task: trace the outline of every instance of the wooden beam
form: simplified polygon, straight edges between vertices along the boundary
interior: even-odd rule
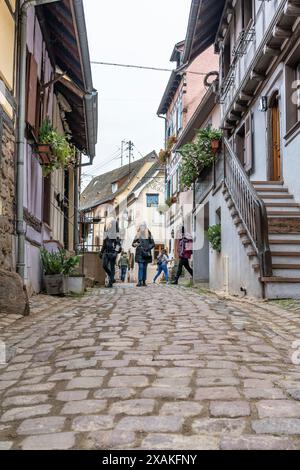
[[[250,79],[252,80],[261,81],[265,80],[265,75],[259,73],[254,70],[253,70],[250,75]]]
[[[263,51],[265,55],[278,56],[281,54],[281,49],[279,48],[273,48],[266,45],[263,50]]]
[[[277,26],[275,26],[272,33],[274,38],[281,38],[285,39],[291,37],[292,33],[292,30],[284,28]]]
[[[241,104],[236,102],[233,107],[234,111],[241,113],[246,112],[244,111],[248,108],[247,107],[246,105],[241,105]]]
[[[300,5],[298,2],[297,4],[292,2],[293,1],[288,1],[284,8],[284,14],[287,16],[291,16],[296,17],[300,16]]]
[[[253,98],[253,96],[251,96],[243,92],[240,92],[239,95],[239,100],[242,101],[251,101]]]

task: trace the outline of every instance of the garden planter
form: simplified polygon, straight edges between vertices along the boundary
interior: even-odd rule
[[[60,295],[65,294],[65,286],[64,277],[61,273],[57,275],[45,275],[44,277],[44,281],[46,292],[49,295]]]
[[[47,144],[37,144],[36,150],[36,154],[37,154],[39,158],[40,164],[44,165],[53,162],[54,158],[54,157],[51,146]]]
[[[212,139],[214,140],[211,140],[211,146],[213,153],[217,153],[219,149],[220,145],[220,141],[216,139]]]
[[[71,276],[66,278],[67,292],[70,294],[76,294],[80,295],[84,294],[85,290],[85,277],[81,276]]]

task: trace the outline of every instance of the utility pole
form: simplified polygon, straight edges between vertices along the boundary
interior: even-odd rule
[[[121,145],[121,167],[123,166],[124,150],[124,146],[127,142],[124,140],[122,140]]]
[[[131,167],[132,153],[134,145],[132,141],[129,141],[128,143],[129,159],[129,174],[131,171]]]

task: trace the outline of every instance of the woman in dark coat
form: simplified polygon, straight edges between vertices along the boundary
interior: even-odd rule
[[[151,233],[148,229],[146,223],[140,225],[138,230],[132,246],[136,248],[135,261],[139,265],[138,278],[138,282],[137,287],[146,286],[147,274],[147,270],[148,264],[152,262],[152,251],[155,246],[155,243],[152,237]]]

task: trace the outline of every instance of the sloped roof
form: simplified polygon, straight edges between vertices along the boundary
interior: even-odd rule
[[[157,112],[160,115],[166,115],[170,105],[177,91],[182,78],[182,74],[195,58],[204,52],[207,48],[213,44],[216,36],[225,3],[225,0],[192,0],[188,25],[184,46],[182,65],[172,72]],[[171,60],[175,58],[173,50]]]
[[[143,185],[149,182],[149,181],[155,174],[156,173],[160,171],[163,171],[162,164],[158,161],[157,160],[154,164],[145,174],[133,189],[131,193],[132,194],[133,194],[143,187]]]
[[[133,178],[139,171],[146,162],[151,162],[155,163],[157,159],[157,155],[155,151],[153,151],[145,157],[131,163],[130,167],[127,165],[98,176],[94,178],[83,192],[80,201],[80,210],[85,211],[114,200],[115,197],[122,192]],[[112,184],[119,181],[122,181],[121,185],[115,193],[112,192]]]

